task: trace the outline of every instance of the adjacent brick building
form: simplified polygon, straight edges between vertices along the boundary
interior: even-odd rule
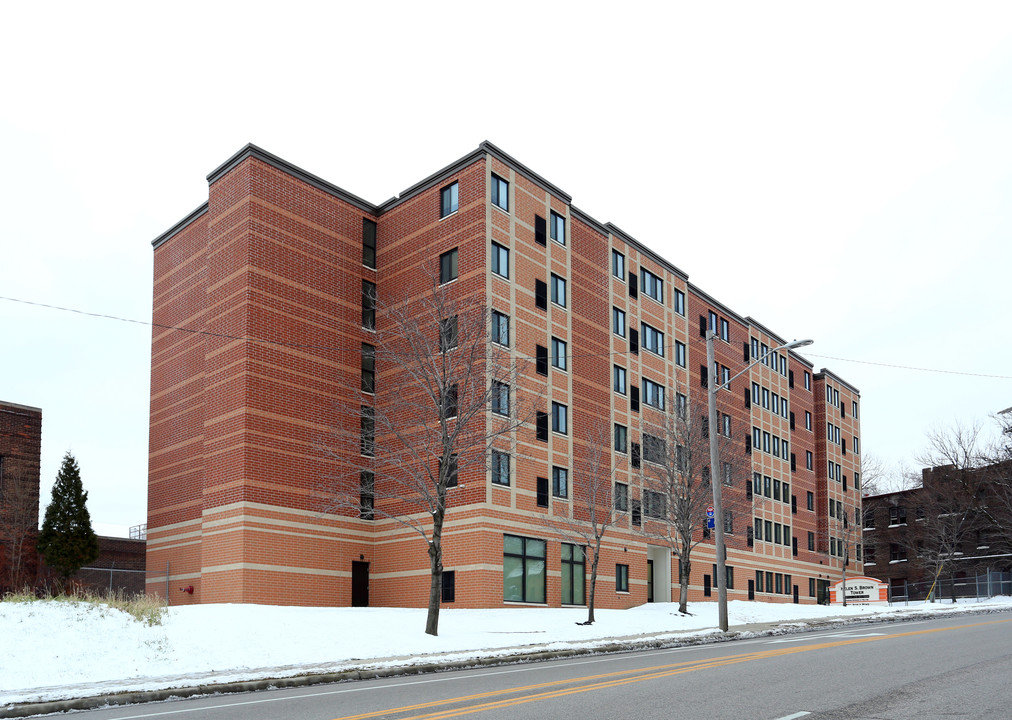
[[[860,574],[859,391],[794,352],[772,352],[785,338],[727,307],[688,281],[687,274],[611,223],[602,224],[573,206],[569,195],[488,142],[382,205],[373,205],[250,144],[209,175],[209,201],[155,240],[147,567],[147,590],[174,593],[172,602],[244,602],[320,605],[425,605],[430,576],[425,545],[410,530],[363,512],[325,512],[320,486],[344,457],[360,453],[359,442],[327,443],[345,421],[339,408],[364,402],[365,345],[374,342],[371,291],[388,302],[418,294],[444,257],[452,261],[455,298],[495,309],[509,326],[508,346],[517,358],[536,358],[559,347],[567,360],[530,375],[554,416],[551,431],[520,433],[505,476],[477,472],[452,489],[443,566],[453,573],[453,603],[459,607],[579,603],[571,588],[589,574],[571,545],[538,519],[546,513],[575,516],[582,478],[572,469],[586,467],[592,424],[602,419],[616,433],[610,455],[620,520],[604,539],[596,602],[603,608],[677,599],[677,558],[642,531],[651,521],[643,485],[643,420],[667,401],[705,402],[705,332],[717,335],[717,373],[726,378],[762,357],[718,399],[722,433],[734,456],[726,477],[729,598],[816,602],[846,561]],[[693,554],[689,600],[704,599],[712,586],[713,541],[705,538]],[[528,575],[536,592],[504,590],[504,566]],[[396,391],[376,366],[376,398]],[[566,487],[546,480],[561,469],[571,480]]]
[[[37,535],[39,512],[42,413],[41,409],[0,401],[0,593],[35,585],[38,571],[38,557],[35,547]]]

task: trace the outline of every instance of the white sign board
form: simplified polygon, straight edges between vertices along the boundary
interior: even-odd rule
[[[830,586],[830,602],[834,605],[842,605],[844,596],[848,605],[888,605],[888,585],[873,578],[862,576],[854,576]]]

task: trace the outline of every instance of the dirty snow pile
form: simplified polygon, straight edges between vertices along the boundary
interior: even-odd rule
[[[115,692],[146,690],[344,670],[359,667],[379,667],[434,660],[457,660],[517,653],[517,648],[535,649],[590,648],[611,642],[611,638],[645,636],[700,636],[716,632],[716,603],[694,603],[689,606],[690,615],[679,615],[676,604],[656,603],[625,610],[597,610],[595,625],[577,625],[587,617],[585,608],[550,608],[444,609],[440,614],[439,637],[424,635],[425,609],[388,608],[315,608],[248,605],[201,605],[165,609],[160,624],[146,624],[121,611],[97,604],[63,601],[0,602],[0,705],[91,696]],[[853,620],[935,610],[953,611],[952,604],[839,607],[735,601],[728,604],[731,631],[753,624],[800,626],[830,618]],[[991,607],[1012,609],[1012,598],[999,598],[957,606],[968,611]]]

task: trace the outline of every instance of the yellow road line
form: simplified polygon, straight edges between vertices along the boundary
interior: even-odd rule
[[[508,698],[425,714],[405,717],[400,720],[436,720],[582,693],[667,677],[694,671],[716,668],[740,663],[881,640],[907,637],[1008,622],[1012,620],[996,620],[951,627],[926,629],[891,634],[840,640],[810,645],[788,647],[701,660],[683,662],[586,676],[497,690],[343,717],[336,720],[366,720],[374,717],[405,713],[448,705],[469,702],[498,696],[535,691],[542,691],[519,698]],[[576,683],[591,683],[568,688]]]

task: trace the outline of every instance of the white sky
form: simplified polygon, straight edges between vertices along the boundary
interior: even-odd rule
[[[786,338],[814,337],[806,357],[848,380],[863,392],[862,450],[913,469],[927,429],[956,419],[971,420],[1012,405],[1012,337],[1003,313],[1012,258],[1012,6],[1005,2],[705,3],[544,3],[284,3],[175,3],[171,6],[101,3],[7,4],[0,38],[0,215],[3,219],[0,295],[145,321],[151,320],[152,239],[207,199],[206,175],[249,141],[374,203],[389,198],[488,139],[573,196],[574,204],[601,222],[613,222],[687,272],[692,281],[742,315],[750,315]],[[0,399],[43,408],[43,507],[63,453],[70,448],[79,460],[95,527],[109,534],[146,521],[149,328],[0,300]]]

